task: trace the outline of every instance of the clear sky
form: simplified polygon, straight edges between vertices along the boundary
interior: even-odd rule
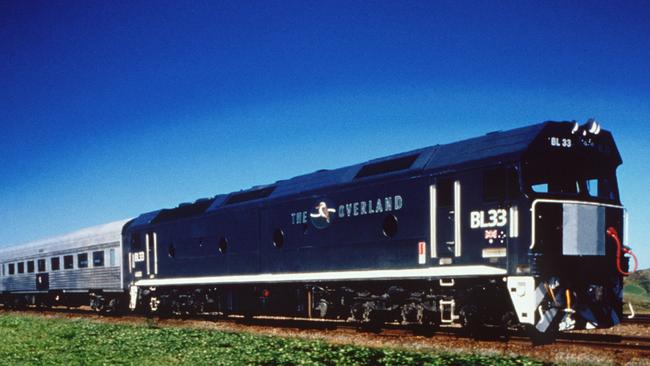
[[[644,268],[650,266],[650,208],[648,196],[650,143],[650,7],[647,2],[578,1],[562,2],[516,1],[231,1],[71,1],[0,1],[0,245],[14,244],[137,215],[144,212],[326,168],[334,168],[393,153],[549,120],[579,120],[595,117],[617,140],[624,162],[619,171],[622,198],[631,215],[630,238]]]

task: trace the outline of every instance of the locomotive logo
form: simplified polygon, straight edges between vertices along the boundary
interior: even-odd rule
[[[315,208],[316,212],[310,213],[310,218],[312,223],[316,228],[321,229],[325,228],[330,225],[331,222],[334,217],[333,213],[336,213],[336,209],[328,208],[327,204],[322,200]]]
[[[380,214],[385,212],[401,210],[404,206],[404,200],[401,195],[390,196],[353,202],[349,202],[338,205],[338,209],[332,208],[337,206],[328,200],[324,200],[312,207],[311,211],[303,210],[290,213],[291,220],[291,224],[306,225],[309,220],[317,229],[323,229],[329,226],[335,218],[342,219],[368,215]]]

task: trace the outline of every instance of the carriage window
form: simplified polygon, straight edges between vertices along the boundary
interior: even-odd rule
[[[103,267],[104,265],[104,251],[96,251],[94,252],[93,253],[93,266],[96,267]]]
[[[74,260],[72,255],[67,255],[63,257],[64,263],[64,269],[73,269],[74,267]]]
[[[27,272],[30,273],[34,273],[35,269],[35,265],[33,260],[27,262]]]
[[[79,253],[77,257],[78,261],[78,268],[87,268],[88,266],[88,254],[86,253],[81,253],[80,255]]]
[[[112,267],[116,265],[116,262],[115,249],[110,249],[109,252],[109,265]]]
[[[9,265],[8,263],[8,274],[10,275],[14,275],[15,273],[15,265],[14,263],[10,263]]]
[[[45,272],[46,270],[46,263],[45,259],[39,259],[37,263],[38,271],[39,272]]]
[[[60,258],[58,257],[52,257],[51,260],[51,269],[52,271],[56,271],[60,269]]]
[[[17,267],[18,271],[16,271],[20,274],[24,273],[25,269],[25,267],[24,262],[19,262],[17,263]]]

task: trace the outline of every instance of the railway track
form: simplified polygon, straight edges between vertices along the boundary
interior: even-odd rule
[[[579,345],[591,347],[605,347],[617,350],[631,350],[650,351],[650,337],[631,336],[627,336],[604,334],[572,333],[562,333],[555,342],[563,344]]]
[[[456,325],[441,326],[430,332],[425,332],[418,328],[404,326],[397,324],[385,324],[381,329],[367,330],[360,330],[358,326],[343,320],[291,318],[264,316],[245,318],[241,316],[224,316],[217,314],[202,314],[183,318],[178,317],[162,318],[147,318],[161,324],[173,326],[181,324],[184,320],[229,323],[258,327],[303,330],[317,330],[358,334],[365,333],[384,338],[402,338],[417,337],[436,338],[445,337],[460,340],[517,344],[530,346],[530,339],[520,332],[509,331],[505,335],[501,330],[492,334],[486,334],[479,338],[469,337],[461,327]],[[558,335],[554,344],[578,346],[589,348],[620,350],[634,350],[647,352],[650,357],[650,337],[632,336],[578,332],[565,332]],[[135,314],[110,316],[97,314],[88,308],[54,308],[44,309],[30,308],[23,311],[36,313],[67,314],[75,316],[88,316],[93,318],[130,320],[134,322],[142,322],[143,316]],[[650,316],[643,316],[636,319],[628,319],[625,323],[635,323],[646,322],[650,320]]]
[[[623,323],[636,324],[650,324],[650,314],[636,314],[634,318],[630,319],[626,317],[625,316],[622,320]]]

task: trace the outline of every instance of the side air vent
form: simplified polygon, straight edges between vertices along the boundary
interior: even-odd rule
[[[368,164],[362,167],[355,177],[355,179],[387,173],[397,171],[404,170],[410,168],[417,158],[418,158],[419,154],[416,154],[383,161]]]
[[[240,192],[231,194],[228,198],[225,203],[227,205],[249,201],[268,197],[275,189],[275,186],[268,187],[259,189]]]

